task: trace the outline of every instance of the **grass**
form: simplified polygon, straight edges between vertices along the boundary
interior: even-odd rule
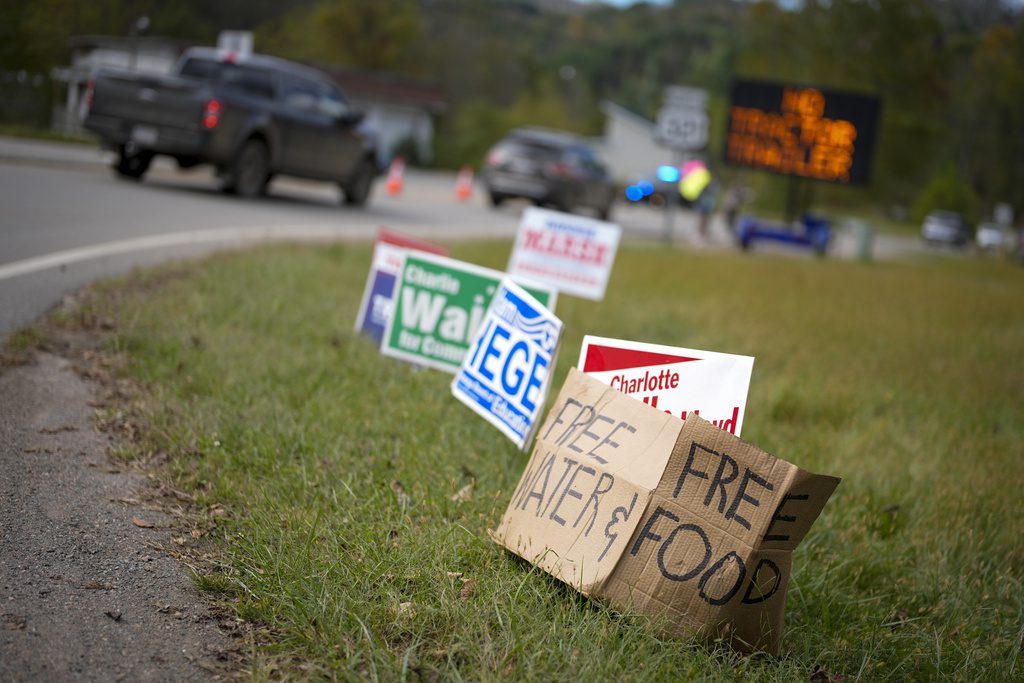
[[[86,132],[78,134],[68,134],[60,131],[28,125],[7,123],[0,125],[0,135],[49,141],[70,143],[95,145],[97,141],[95,137]]]
[[[98,313],[117,319],[111,347],[129,358],[125,372],[148,388],[136,412],[150,426],[139,450],[165,450],[176,485],[192,490],[200,507],[217,509],[218,566],[197,576],[197,583],[267,635],[254,653],[252,678],[468,679],[807,680],[816,665],[845,680],[1020,679],[1024,671],[1021,644],[1024,615],[1024,525],[1020,513],[1024,475],[1024,317],[1020,305],[1024,271],[1002,263],[967,259],[909,265],[844,263],[629,247],[621,249],[606,299],[599,304],[563,296],[557,308],[567,327],[556,373],[556,388],[575,359],[585,332],[756,356],[743,437],[798,465],[845,479],[795,556],[781,655],[742,657],[719,649],[663,638],[643,619],[597,606],[488,541],[527,459],[497,432],[449,396],[450,376],[388,360],[351,331],[371,255],[368,244],[323,247],[275,247],[217,256],[197,266],[156,271],[107,288]],[[492,267],[504,266],[509,244],[453,244],[454,256]],[[473,498],[453,501],[455,493],[475,481]]]

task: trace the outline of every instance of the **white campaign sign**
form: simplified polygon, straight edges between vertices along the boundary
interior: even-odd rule
[[[736,436],[740,435],[754,359],[751,357],[591,336],[584,336],[578,369],[601,382],[674,416],[685,419],[688,414],[696,414]]]
[[[587,299],[599,300],[603,298],[621,235],[621,228],[615,224],[574,215],[531,207],[524,212],[507,270],[510,275],[528,278],[551,286],[560,291]]]

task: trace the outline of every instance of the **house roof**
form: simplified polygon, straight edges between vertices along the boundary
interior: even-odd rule
[[[180,53],[193,43],[180,39],[161,36],[138,36],[134,37],[97,35],[82,35],[69,38],[67,44],[73,50],[95,48],[133,50],[139,47],[154,49],[163,49]]]
[[[350,98],[424,108],[437,114],[447,107],[439,88],[432,83],[401,75],[330,66],[318,65],[318,68],[326,73],[341,86]]]

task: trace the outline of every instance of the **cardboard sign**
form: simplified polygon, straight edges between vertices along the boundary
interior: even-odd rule
[[[584,298],[598,300],[603,298],[622,231],[618,225],[574,215],[531,207],[524,212],[508,267],[509,275],[523,277],[549,285],[560,291]]]
[[[448,250],[443,247],[383,229],[380,229],[374,249],[371,265],[355,326],[356,331],[373,338],[379,347],[393,307],[392,298],[396,279],[402,264],[404,254],[407,249],[438,254],[446,257]]]
[[[453,395],[501,431],[522,449],[529,442],[548,392],[550,374],[563,327],[562,322],[527,292],[506,278],[494,297],[478,334],[451,386]]]
[[[498,529],[491,534],[495,541],[587,595],[605,601],[617,609],[636,610],[664,621],[672,634],[724,639],[740,651],[778,651],[793,549],[800,543],[838,484],[839,478],[813,474],[771,455],[694,415],[684,421],[630,398],[573,368],[537,436],[533,453]]]
[[[689,414],[698,415],[732,434],[740,436],[754,358],[752,357],[606,338],[587,335],[583,340],[578,368],[597,380],[663,411],[685,420]]]
[[[452,373],[458,371],[490,304],[491,299],[505,275],[500,272],[447,258],[423,253],[407,252],[395,286],[394,311],[388,322],[381,346],[381,353]],[[541,285],[529,284],[515,279],[543,305],[553,311],[556,301],[556,292]]]

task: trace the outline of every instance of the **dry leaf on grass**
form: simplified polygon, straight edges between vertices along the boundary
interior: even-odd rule
[[[403,485],[397,480],[392,480],[390,486],[396,496],[397,501],[402,508],[409,508],[412,504],[412,499],[407,493]]]
[[[844,680],[844,676],[840,675],[833,675],[827,672],[824,668],[819,665],[815,665],[810,676],[811,683],[840,683]]]
[[[476,581],[471,579],[465,579],[460,595],[461,599],[465,600],[471,597],[475,591]]]
[[[464,502],[472,499],[475,491],[475,481],[471,481],[471,482],[462,487],[461,489],[451,496],[450,500],[454,502]]]

